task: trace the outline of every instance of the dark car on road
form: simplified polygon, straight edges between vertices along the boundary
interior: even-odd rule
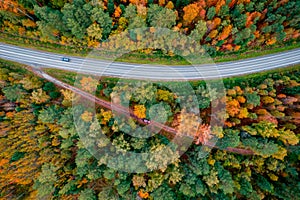
[[[69,62],[70,62],[70,58],[64,57],[63,56],[62,61]]]

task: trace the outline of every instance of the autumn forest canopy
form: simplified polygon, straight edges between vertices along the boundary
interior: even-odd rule
[[[152,199],[156,200],[191,199],[286,199],[295,200],[300,198],[299,161],[300,157],[299,138],[300,123],[299,118],[300,108],[299,93],[300,81],[299,67],[284,72],[270,73],[246,79],[225,79],[226,95],[222,97],[216,88],[209,92],[207,85],[200,81],[192,84],[197,100],[200,114],[188,107],[182,108],[182,102],[188,102],[193,98],[189,94],[175,95],[169,88],[182,88],[182,83],[163,84],[157,83],[152,84],[140,82],[135,88],[132,81],[117,84],[117,80],[111,79],[98,80],[94,77],[85,75],[79,76],[78,86],[84,91],[95,95],[99,98],[124,105],[129,102],[128,106],[137,118],[146,118],[160,122],[194,139],[194,143],[182,154],[178,149],[174,150],[165,131],[152,133],[152,129],[147,129],[134,118],[125,117],[109,109],[100,106],[91,109],[88,102],[71,91],[57,86],[14,64],[1,61],[0,78],[0,197],[6,199],[97,199],[101,200],[114,199]],[[223,125],[210,126],[212,105],[225,105],[225,113],[215,111],[215,115],[224,115]],[[108,155],[114,155],[112,164],[119,169],[130,168],[139,173],[129,173],[107,166],[108,161],[113,158]],[[60,76],[65,82],[74,83],[74,75],[68,74],[61,76],[59,72],[51,76]],[[133,157],[125,156],[129,151],[138,154],[150,152],[151,156]],[[203,146],[211,138],[217,138],[215,146]],[[196,125],[201,116],[201,126]],[[118,154],[110,154],[113,149]],[[73,104],[75,98],[79,103]]]
[[[269,199],[300,200],[300,67],[296,66],[239,77],[226,78],[222,80],[173,82],[127,80],[76,73],[54,69],[43,69],[52,79],[41,78],[36,69],[0,59],[0,199],[126,200],[138,199],[161,200],[185,200],[208,199],[221,200],[246,199],[255,200]],[[136,50],[145,56],[152,55],[159,50],[168,56],[197,54],[202,52],[200,45],[212,56],[236,53],[261,47],[276,47],[300,41],[300,0],[110,0],[0,0],[0,27],[2,40],[12,39],[29,46],[36,46],[42,43],[83,50],[99,46],[108,50]],[[180,142],[191,141],[187,148],[181,148]],[[173,143],[174,131],[181,140]],[[90,95],[99,99],[96,103],[88,99]],[[127,108],[126,114],[116,111],[121,108]],[[143,43],[150,44],[151,48],[145,47]],[[172,50],[172,45],[177,48],[177,52]],[[223,87],[217,87],[219,81]],[[215,118],[218,123],[211,123]]]
[[[100,42],[125,31],[144,27],[167,28],[179,33],[187,35],[192,39],[203,46],[212,56],[225,52],[244,50],[248,48],[267,46],[284,43],[299,38],[300,20],[300,0],[196,0],[116,0],[99,0],[95,1],[75,0],[52,0],[48,1],[42,0],[37,1],[31,0],[2,0],[0,6],[0,27],[4,33],[17,35],[27,38],[31,38],[36,40],[74,46],[78,48],[93,47],[98,46]],[[143,35],[137,31],[132,31],[128,38],[128,45],[136,45]],[[115,47],[125,41],[118,41],[108,45]],[[25,41],[30,43],[30,39]],[[155,29],[149,30],[155,32]]]

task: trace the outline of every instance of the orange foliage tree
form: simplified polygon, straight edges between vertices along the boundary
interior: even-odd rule
[[[183,21],[185,25],[190,25],[188,24],[195,23],[197,20],[197,18],[204,19],[205,19],[206,10],[205,9],[206,5],[204,1],[201,1],[191,4],[188,5],[183,8],[184,13],[183,17]]]
[[[218,38],[218,40],[225,40],[230,34],[232,30],[232,25],[227,25],[229,26],[224,27]]]
[[[198,128],[198,130],[195,135],[194,137],[195,143],[195,144],[199,145],[197,144],[203,144],[207,142],[208,142],[209,138],[210,140],[212,136],[211,131],[211,127],[207,124],[201,124]]]
[[[122,12],[121,8],[120,7],[119,5],[115,10],[114,15],[115,18],[119,18],[121,16]]]
[[[261,13],[260,13],[256,11],[250,14],[249,12],[246,13],[247,17],[246,26],[248,28],[253,24],[253,20],[256,18],[257,18],[261,17]]]
[[[145,118],[146,116],[146,109],[144,105],[135,105],[134,108],[134,115],[135,115],[139,118]]]
[[[82,89],[88,92],[93,92],[95,91],[98,84],[98,81],[89,76],[90,77],[83,77],[80,81],[80,82]]]
[[[226,4],[226,1],[224,0],[218,0],[218,1],[215,7],[216,7],[216,13],[220,13],[219,12],[222,6]]]
[[[146,6],[146,5],[148,1],[146,0],[129,0],[129,2],[135,5],[140,5],[141,4],[145,6]]]
[[[234,6],[237,2],[237,0],[231,0],[231,1],[228,6],[230,7],[228,8],[233,8]]]
[[[216,5],[218,1],[219,0],[207,0],[206,3],[208,7],[216,6]]]
[[[211,21],[207,21],[207,26],[209,31],[216,29],[221,23],[221,19],[217,17],[215,18]]]
[[[19,6],[17,2],[16,1],[8,0],[2,0],[0,4],[0,10],[3,10],[11,12],[18,13],[18,8]]]
[[[233,117],[240,112],[240,106],[239,102],[235,99],[227,98],[226,105],[226,110],[229,115],[229,116]]]

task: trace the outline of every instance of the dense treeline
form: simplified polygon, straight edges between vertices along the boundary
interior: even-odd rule
[[[168,140],[162,135],[157,134],[148,138],[133,137],[127,133],[144,134],[151,134],[137,124],[134,119],[126,119],[108,110],[96,107],[96,113],[84,108],[85,104],[72,105],[72,99],[79,97],[67,90],[62,90],[21,68],[1,61],[0,79],[0,197],[7,199],[104,199],[208,199],[299,199],[299,161],[300,157],[299,140],[299,116],[300,110],[299,91],[299,68],[292,72],[274,73],[256,79],[228,81],[224,84],[227,88],[225,98],[218,99],[218,94],[213,92],[215,97],[214,101],[226,102],[226,112],[225,127],[211,132],[206,125],[210,108],[210,100],[205,86],[201,83],[193,85],[199,102],[203,124],[196,133],[198,140],[181,156],[176,152],[168,151],[140,161],[140,163],[119,159],[117,163],[121,165],[130,163],[130,167],[149,169],[148,173],[128,173],[117,171],[106,166],[107,157],[94,157],[87,147],[105,148],[110,141],[120,152],[152,152],[167,146]],[[83,76],[79,82],[84,90],[95,93],[101,97],[121,102],[131,101],[129,105],[137,116],[150,118],[155,116],[157,121],[162,121],[177,128],[186,129],[190,127],[176,127],[178,120],[186,119],[193,123],[192,113],[186,113],[178,107],[178,97],[174,96],[171,91],[159,84],[147,84],[138,89],[135,98],[126,99],[132,82],[117,85],[114,80],[97,82],[93,77]],[[205,156],[205,150],[201,145],[212,133],[219,138],[217,143],[218,149],[214,149]],[[253,150],[254,155],[241,155],[224,151],[228,147],[236,147]],[[78,130],[85,132],[91,141],[81,140]],[[155,162],[162,163],[163,169],[153,170]],[[154,105],[161,105],[164,109],[150,109]],[[171,165],[164,165],[166,159],[172,159]],[[101,125],[103,133],[99,133],[96,123]],[[80,118],[73,118],[74,110]],[[80,120],[75,126],[74,120]],[[116,94],[121,91],[121,96]],[[107,135],[109,140],[103,134]]]
[[[107,0],[90,1],[80,0],[52,0],[48,1],[20,0],[2,0],[0,7],[0,23],[2,31],[30,38],[37,38],[42,41],[55,42],[64,45],[73,45],[78,47],[97,46],[102,41],[114,35],[130,29],[146,27],[155,27],[168,28],[187,35],[204,46],[211,55],[215,55],[219,52],[230,51],[237,51],[244,48],[266,46],[284,42],[288,40],[299,38],[300,20],[300,0],[294,0],[199,0],[195,1],[173,0],[123,0],[119,1]],[[132,37],[132,41],[138,41],[139,37]]]

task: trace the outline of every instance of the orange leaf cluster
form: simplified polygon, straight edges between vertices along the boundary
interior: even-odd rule
[[[237,2],[237,0],[231,0],[231,1],[228,6],[230,7],[228,8],[233,8]]]
[[[225,40],[230,34],[232,30],[232,25],[227,25],[229,26],[224,27],[218,38],[218,40]]]
[[[194,137],[195,143],[196,145],[200,144],[204,144],[204,143],[208,142],[209,138],[210,140],[212,136],[211,131],[211,127],[207,124],[201,124],[198,128],[198,130]]]
[[[6,116],[8,119],[12,119],[13,118],[15,113],[13,112],[8,112],[7,111]]]
[[[213,32],[212,30],[208,36],[209,37],[212,39],[216,37],[218,33],[218,30],[213,30]]]
[[[89,182],[88,181],[86,178],[84,178],[80,181],[79,182],[77,188],[83,187],[81,186],[85,184]]]
[[[258,37],[259,39],[260,33],[259,31],[256,31],[253,33],[257,39]]]
[[[211,21],[207,21],[207,26],[209,31],[216,29],[221,23],[221,19],[217,17],[215,18]]]
[[[237,93],[236,94],[236,90],[232,89],[228,89],[227,91],[227,95],[230,96],[231,96],[235,97]]]
[[[147,2],[147,0],[129,0],[129,2],[135,5],[142,5],[146,6]]]
[[[240,105],[239,102],[235,99],[230,100],[228,97],[226,104],[226,110],[228,114],[232,117],[239,113],[240,109]]]
[[[160,6],[164,6],[166,2],[164,1],[166,0],[158,0],[158,2]]]
[[[242,46],[239,45],[235,46],[234,51],[238,51],[241,47]]]
[[[265,109],[258,109],[256,112],[256,114],[260,115],[264,115],[268,114],[267,110]]]
[[[7,159],[1,159],[0,162],[0,167],[3,166],[9,162],[9,160]]]
[[[94,92],[96,89],[98,82],[97,80],[92,78],[93,77],[88,76],[90,77],[83,77],[80,81],[83,91],[84,90],[88,92]]]
[[[275,37],[273,37],[271,38],[266,41],[266,45],[274,45],[272,44],[276,43],[276,41],[277,41]]]
[[[225,44],[221,46],[223,47],[222,48],[225,50],[231,51],[233,48],[232,44]]]
[[[216,13],[220,13],[219,12],[222,6],[226,4],[226,1],[224,0],[219,0],[216,5],[215,7],[216,9]]]
[[[134,108],[134,115],[138,117],[138,118],[142,118],[141,119],[146,117],[146,109],[144,105],[135,105]]]
[[[169,1],[166,5],[165,7],[169,9],[173,9],[174,7],[174,3],[173,5],[172,1]]]
[[[144,190],[140,190],[138,193],[139,197],[143,199],[147,199],[149,197],[149,193],[147,192],[142,191]]]
[[[2,2],[1,0],[0,9],[1,10],[3,10],[15,13],[18,13],[18,9],[17,8],[19,7],[17,2],[16,2],[9,0],[3,0]]]
[[[195,20],[199,17],[201,19],[205,19],[205,16],[206,12],[205,7],[206,5],[204,1],[199,1],[201,2],[198,2],[191,4],[188,5],[183,8],[184,13],[183,18],[184,24],[187,25],[192,24],[190,23],[194,23],[198,20]]]
[[[253,23],[253,20],[257,17],[261,17],[261,13],[260,13],[256,11],[254,12],[251,13],[251,15],[248,11],[246,14],[247,16],[246,27],[250,27]]]
[[[241,96],[237,96],[237,98],[236,98],[239,102],[240,103],[245,103],[246,101],[245,97]]]
[[[250,3],[250,0],[238,0],[237,4],[245,4]]]
[[[207,0],[206,3],[208,7],[216,6],[216,5],[218,1],[219,0]]]
[[[122,12],[121,8],[120,7],[119,5],[115,10],[114,15],[115,18],[119,18],[121,16]]]
[[[281,93],[282,94],[278,94],[277,97],[277,98],[282,99],[282,98],[286,98],[286,95]]]

